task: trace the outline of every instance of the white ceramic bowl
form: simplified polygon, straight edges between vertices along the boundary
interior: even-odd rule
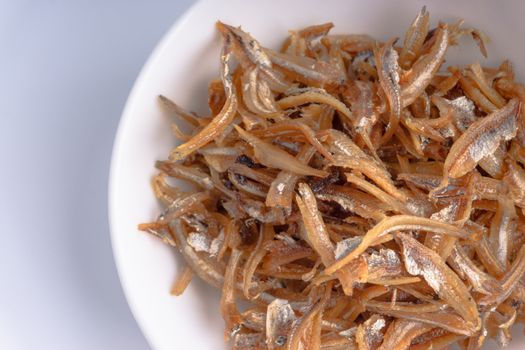
[[[160,209],[150,189],[150,179],[154,172],[154,160],[165,159],[175,142],[169,129],[170,119],[160,110],[156,97],[161,92],[188,109],[203,113],[207,111],[207,82],[218,75],[220,39],[213,26],[218,19],[234,25],[240,25],[260,40],[263,45],[276,48],[286,36],[288,29],[299,28],[315,23],[330,21],[335,23],[334,33],[368,33],[380,39],[403,35],[407,27],[422,6],[427,4],[433,25],[440,19],[448,21],[464,18],[467,24],[482,28],[492,39],[489,49],[489,59],[484,61],[471,42],[466,41],[464,47],[451,49],[447,57],[448,62],[458,64],[480,60],[485,64],[496,64],[506,57],[512,59],[520,76],[525,71],[523,37],[525,33],[525,2],[515,1],[409,1],[374,0],[362,1],[334,0],[251,1],[241,0],[221,1],[205,0],[197,3],[177,22],[161,41],[142,70],[128,99],[115,140],[110,180],[110,220],[114,254],[122,285],[132,312],[153,349],[221,349],[226,347],[223,343],[223,324],[218,312],[219,293],[198,280],[194,280],[184,295],[177,298],[170,296],[169,291],[182,262],[174,251],[157,240],[137,231],[137,223],[153,220]],[[525,339],[518,335],[509,350],[525,349]],[[487,349],[496,348],[495,343],[488,343]]]

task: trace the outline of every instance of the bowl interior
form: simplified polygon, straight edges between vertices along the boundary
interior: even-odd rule
[[[207,83],[218,75],[219,63],[220,39],[214,27],[215,21],[220,20],[233,25],[241,25],[265,46],[277,48],[287,34],[288,29],[297,29],[311,24],[331,21],[336,25],[332,33],[367,33],[382,40],[397,36],[402,38],[406,29],[422,6],[427,4],[433,25],[439,20],[451,22],[463,17],[468,25],[482,29],[492,40],[488,46],[489,58],[484,60],[472,41],[464,39],[461,47],[452,48],[447,56],[447,63],[464,64],[479,60],[484,65],[497,65],[506,57],[515,62],[518,75],[522,77],[525,67],[521,63],[524,53],[520,35],[525,31],[525,22],[521,19],[525,5],[517,0],[503,3],[491,1],[465,2],[452,1],[396,2],[385,0],[362,1],[332,0],[324,2],[308,0],[249,2],[240,0],[221,1],[205,0],[197,3],[180,19],[161,41],[143,69],[130,95],[124,111],[115,143],[110,181],[110,216],[113,248],[120,277],[127,299],[136,319],[154,349],[215,349],[226,348],[223,342],[223,324],[219,314],[219,293],[195,278],[182,297],[171,297],[168,291],[183,263],[174,251],[157,240],[137,231],[137,223],[154,220],[160,209],[151,191],[150,180],[155,171],[153,167],[155,160],[166,158],[169,151],[176,143],[170,132],[170,119],[160,108],[156,98],[158,94],[164,94],[186,108],[203,114],[207,113]],[[523,336],[517,336],[509,350],[522,349],[525,344]],[[490,343],[487,348],[494,348],[496,344]]]

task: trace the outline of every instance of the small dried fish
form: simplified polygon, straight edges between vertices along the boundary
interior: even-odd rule
[[[285,97],[277,101],[277,105],[282,109],[288,109],[300,106],[301,105],[311,103],[316,103],[325,104],[332,107],[337,111],[350,120],[350,121],[355,122],[355,118],[352,113],[345,104],[322,89],[307,88],[309,89],[301,90],[300,94],[297,94]]]
[[[413,62],[419,55],[428,31],[429,19],[429,14],[424,5],[423,7],[416,17],[407,31],[405,37],[403,47],[401,51],[399,60],[401,68],[406,69],[410,68]]]
[[[507,150],[506,143],[500,143],[494,152],[486,156],[479,161],[479,166],[487,173],[492,177],[498,179],[502,177],[504,169],[504,159],[506,155]]]
[[[329,298],[331,291],[327,288],[318,303],[314,306],[299,319],[297,321],[290,332],[287,347],[288,350],[295,350],[304,349],[311,350],[320,348],[321,336],[321,323],[323,310]],[[332,286],[331,282],[328,282],[327,287]]]
[[[223,85],[227,96],[226,101],[220,113],[196,135],[192,137],[189,141],[177,147],[171,152],[170,157],[174,162],[187,156],[210,142],[221,135],[232,122],[235,116],[237,107],[237,99],[235,89],[233,84],[229,66],[228,65],[231,59],[230,43],[227,41],[225,42],[221,56],[221,69]]]
[[[525,272],[525,247],[522,247],[519,252],[516,258],[508,272],[501,278],[500,282],[502,291],[499,293],[495,293],[485,297],[479,302],[481,306],[485,306],[488,308],[493,307],[498,305],[508,297],[516,287],[520,285],[520,280]]]
[[[348,182],[353,184],[362,190],[370,194],[385,204],[390,206],[393,211],[403,214],[410,214],[410,209],[399,201],[383,191],[361,178],[350,173],[345,173]]]
[[[433,290],[446,302],[453,308],[477,331],[481,326],[481,322],[477,307],[465,284],[458,277],[435,252],[429,249],[410,236],[402,233],[397,233],[396,238],[401,246],[406,269],[411,275],[421,275]]]
[[[457,178],[462,176],[473,169],[482,158],[494,152],[501,142],[512,139],[516,134],[516,116],[519,114],[520,104],[517,100],[511,100],[505,107],[484,118],[480,119],[473,123],[463,135],[453,144],[445,161],[442,187],[446,186],[450,178]]]
[[[163,222],[161,223],[155,222],[153,223],[144,223],[139,225],[138,228],[141,231],[149,233],[156,237],[160,238],[164,243],[169,245],[175,247],[177,246],[176,241],[169,231],[167,224]]]
[[[162,173],[153,177],[151,183],[152,188],[156,198],[165,206],[169,206],[173,202],[177,200],[182,194],[180,190],[167,184],[166,179],[166,175]]]
[[[171,112],[176,116],[184,120],[195,127],[202,126],[203,120],[198,118],[194,115],[188,112],[171,100],[165,96],[159,94],[158,98],[161,104],[167,108]],[[222,83],[221,86],[222,88]]]
[[[362,241],[362,237],[351,237],[338,242],[336,245],[334,253],[335,255],[335,259],[339,259],[344,256],[348,254],[356,248],[357,248]]]
[[[296,320],[295,313],[287,300],[277,299],[268,305],[266,315],[266,343],[269,350],[279,348],[285,345],[287,341],[288,334],[293,324]]]
[[[457,76],[460,88],[465,92],[466,96],[470,98],[476,105],[481,110],[487,113],[492,113],[499,108],[491,102],[475,85],[474,81],[468,77],[466,71],[459,71],[455,70],[453,74]]]
[[[342,207],[345,211],[355,213],[364,218],[380,221],[386,217],[384,205],[375,198],[360,191],[343,187],[338,187],[332,186],[327,189],[325,193],[317,193],[315,197],[323,201],[331,201],[336,203]]]
[[[180,275],[177,279],[172,288],[170,291],[170,295],[178,296],[182,295],[190,283],[192,279],[193,276],[193,272],[191,268],[187,267],[185,267]]]
[[[322,88],[342,84],[346,78],[340,75],[339,70],[334,66],[326,62],[303,56],[299,56],[276,52],[272,50],[266,49],[266,52],[270,58],[273,64],[283,69],[291,78],[306,84]]]
[[[245,263],[243,277],[243,293],[247,300],[253,299],[258,296],[252,296],[250,289],[252,280],[258,265],[260,264],[263,258],[267,254],[264,248],[264,244],[272,239],[275,234],[272,226],[268,225],[263,225],[255,247],[248,258]]]
[[[304,164],[288,153],[278,147],[268,143],[252,135],[236,125],[235,127],[240,136],[247,142],[251,144],[254,149],[255,156],[260,163],[272,168],[276,168],[289,171],[299,175],[309,175],[313,176],[324,177],[329,174],[324,171],[315,169]]]
[[[448,261],[451,266],[458,274],[462,278],[469,281],[475,291],[486,295],[490,295],[493,293],[498,293],[501,289],[497,282],[494,278],[483,271],[469,258],[464,250],[460,245],[456,244],[452,250]]]
[[[372,84],[358,80],[355,80],[355,87],[357,90],[357,98],[351,99],[352,103],[352,112],[356,119],[354,126],[357,132],[360,134],[368,148],[373,154],[376,159],[379,159],[375,151],[375,146],[370,139],[372,128],[376,123],[378,118],[374,108],[373,97]]]
[[[401,260],[398,255],[394,250],[390,249],[381,249],[378,251],[374,251],[369,255],[366,258],[368,266],[368,276],[369,280],[373,280],[378,281],[385,279],[393,278],[397,276],[401,276],[405,273],[402,265]]]
[[[386,322],[384,318],[378,315],[372,315],[370,318],[358,326],[356,333],[356,340],[359,349],[369,350],[374,349],[382,342],[383,336],[382,329],[386,326]]]
[[[236,333],[233,337],[233,345],[232,350],[265,350],[266,348],[264,335],[260,333]]]
[[[447,311],[425,312],[416,311],[418,305],[415,305],[415,310],[410,312],[397,310],[390,307],[391,303],[367,302],[366,305],[367,310],[400,319],[419,322],[436,327],[438,327],[448,331],[469,336],[475,334],[476,330],[462,318],[453,312]]]
[[[406,181],[418,187],[427,191],[436,190],[439,186],[442,179],[440,175],[423,174],[411,173],[413,174],[401,173],[398,176],[398,180]],[[476,197],[482,199],[493,200],[497,200],[499,185],[499,181],[493,179],[489,177],[479,176],[473,184]],[[460,187],[459,179],[450,179],[448,186],[440,191],[441,195],[452,192]]]
[[[461,340],[465,338],[465,336],[452,333],[448,333],[434,338],[423,343],[420,343],[413,346],[412,349],[417,350],[423,350],[446,349],[448,345],[454,344]]]
[[[337,42],[342,50],[351,53],[357,53],[371,50],[376,41],[368,35],[362,34],[339,34],[337,35],[328,35],[325,39],[329,41],[330,43]]]
[[[385,334],[383,343],[381,345],[377,350],[407,350],[415,338],[431,330],[433,326],[423,323],[409,320],[397,319],[390,324]]]
[[[401,98],[402,106],[405,107],[413,103],[416,99],[427,87],[430,83],[434,75],[440,68],[449,45],[449,32],[446,24],[441,24],[434,34],[436,38],[434,43],[429,52],[419,57],[414,63],[410,71],[402,77],[400,81],[401,91]]]
[[[515,204],[521,207],[525,207],[525,170],[520,166],[511,158],[507,158],[506,161],[507,171],[503,179],[503,180],[507,185],[509,189],[511,197],[513,198]]]
[[[178,178],[190,181],[197,184],[205,189],[212,190],[214,186],[212,181],[209,175],[195,168],[184,166],[176,163],[164,161],[157,161],[155,165],[159,170],[168,175],[172,177]]]
[[[279,122],[270,127],[266,128],[264,132],[273,136],[274,136],[277,131],[296,131],[302,134],[313,147],[322,155],[328,160],[332,160],[332,155],[322,144],[316,136],[315,132],[308,125],[301,121],[301,122],[294,120],[286,121]]]
[[[205,191],[203,192],[197,192],[184,195],[178,198],[174,201],[166,208],[162,214],[162,219],[158,221],[168,222],[175,218],[181,217],[181,216],[202,207],[202,202],[207,200],[211,197],[209,192]]]
[[[509,256],[509,239],[511,238],[510,233],[514,231],[516,223],[515,224],[516,213],[513,200],[509,197],[500,195],[498,199],[498,207],[490,225],[489,242],[493,248],[495,255],[498,260],[499,264],[505,268],[507,267]]]
[[[431,99],[440,112],[440,115],[444,116],[451,115],[453,121],[455,125],[459,131],[464,132],[477,118],[474,112],[475,106],[473,102],[464,96],[459,97],[453,100],[449,100],[439,96],[433,95]]]
[[[329,131],[330,150],[335,154],[333,157],[333,164],[337,166],[346,168],[357,169],[372,180],[393,197],[403,202],[407,201],[408,197],[402,192],[397,189],[392,181],[390,174],[381,163],[361,150],[351,139],[341,132],[333,129]]]
[[[235,292],[236,290],[236,274],[240,264],[243,253],[241,250],[233,249],[229,260],[225,272],[220,305],[222,316],[223,314],[225,325],[225,340],[229,340],[232,334],[234,334],[236,329],[241,321],[241,316],[237,308]]]
[[[250,217],[259,221],[263,223],[284,223],[287,215],[286,211],[282,208],[276,208],[278,207],[270,208],[265,206],[264,202],[248,198],[240,198],[238,204],[246,214]]]
[[[253,68],[248,70],[243,74],[241,83],[242,85],[242,93],[243,101],[250,112],[261,115],[269,114],[277,112],[277,107],[274,99],[267,82],[261,79],[260,80],[259,68]]]
[[[480,64],[477,62],[469,66],[470,70],[467,72],[467,76],[473,80],[478,86],[481,91],[497,108],[501,108],[505,106],[506,102],[504,98],[493,88],[488,83],[484,72]]]
[[[306,183],[300,183],[299,188],[300,196],[296,194],[296,202],[303,217],[304,226],[307,237],[305,238],[313,248],[319,255],[324,265],[327,266],[331,264],[335,261],[335,247],[331,241],[323,220],[317,208],[315,197],[313,193]],[[353,286],[353,280],[351,277],[351,272],[354,272],[354,279],[356,275],[355,272],[348,269],[343,269],[335,275],[339,278],[345,289],[345,294],[351,294]]]
[[[385,132],[381,139],[381,144],[385,144],[394,134],[398,126],[401,113],[401,90],[399,84],[400,79],[399,74],[400,68],[398,62],[398,56],[397,51],[394,50],[393,45],[397,39],[392,39],[385,44],[375,53],[376,65],[378,68],[378,75],[380,84],[384,91],[388,100],[390,109],[390,114],[389,123]]]
[[[290,86],[281,74],[273,69],[272,63],[268,55],[264,52],[264,48],[250,35],[242,30],[218,21],[216,24],[217,29],[223,34],[225,43],[231,43],[233,52],[240,63],[246,70],[254,65],[263,72],[270,84],[278,91],[286,91]]]
[[[291,208],[295,186],[300,177],[300,176],[295,173],[286,170],[282,170],[271,184],[271,185],[266,198],[266,205],[269,207],[281,207],[289,211]],[[296,157],[299,162],[307,165],[315,153],[315,148],[308,146],[304,146]]]
[[[195,274],[208,283],[218,288],[222,288],[224,278],[225,266],[205,257],[199,256],[191,246],[186,242],[186,238],[182,224],[181,219],[175,219],[170,224],[170,230],[177,241],[179,250],[184,257],[186,262],[191,268]]]

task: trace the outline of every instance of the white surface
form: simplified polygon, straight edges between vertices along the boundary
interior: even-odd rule
[[[151,193],[149,182],[154,170],[152,166],[155,160],[165,158],[174,142],[169,127],[169,120],[159,107],[155,97],[160,93],[167,95],[188,109],[206,113],[206,94],[207,82],[218,73],[219,37],[214,28],[214,22],[219,19],[234,25],[242,25],[266,46],[276,47],[290,28],[299,28],[309,24],[330,21],[336,23],[335,32],[365,32],[381,39],[403,35],[406,28],[423,4],[427,4],[434,24],[440,19],[451,21],[461,17],[466,19],[468,25],[478,26],[495,40],[489,47],[490,59],[483,64],[498,63],[507,56],[516,62],[519,73],[523,73],[524,47],[518,44],[525,29],[522,17],[525,3],[517,1],[505,2],[514,5],[504,8],[492,1],[465,2],[455,1],[396,2],[385,0],[355,2],[351,7],[348,0],[331,0],[320,10],[318,0],[306,0],[250,2],[242,0],[220,1],[206,0],[197,4],[162,41],[142,72],[128,101],[115,146],[110,207],[113,243],[120,274],[130,305],[147,338],[156,349],[219,349],[224,347],[222,340],[222,323],[218,314],[218,294],[200,282],[192,283],[182,298],[174,298],[167,294],[180,261],[171,249],[152,237],[136,232],[136,222],[153,220],[159,209]],[[483,59],[470,41],[465,47],[450,50],[447,61],[457,64]],[[508,350],[523,349],[524,340],[522,335]],[[494,343],[490,343],[486,349],[495,348]]]
[[[0,349],[5,350],[118,350],[145,350],[149,348],[124,299],[112,257],[107,219],[107,183],[112,145],[116,127],[129,91],[143,64],[158,40],[192,1],[163,0],[159,1],[54,1],[0,0],[0,184]]]

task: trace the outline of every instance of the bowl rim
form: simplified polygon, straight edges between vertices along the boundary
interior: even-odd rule
[[[146,331],[145,333],[144,319],[138,316],[138,307],[131,296],[130,289],[126,282],[124,269],[122,265],[122,257],[116,243],[117,230],[116,225],[116,196],[115,191],[117,180],[117,165],[120,161],[120,157],[125,130],[130,121],[134,103],[142,86],[153,67],[163,54],[173,37],[178,35],[187,21],[206,1],[204,0],[196,0],[185,10],[174,21],[156,44],[141,68],[131,88],[123,108],[117,127],[111,153],[110,167],[107,187],[108,219],[112,254],[121,288],[130,311],[135,321],[148,344],[153,349],[154,341]]]

